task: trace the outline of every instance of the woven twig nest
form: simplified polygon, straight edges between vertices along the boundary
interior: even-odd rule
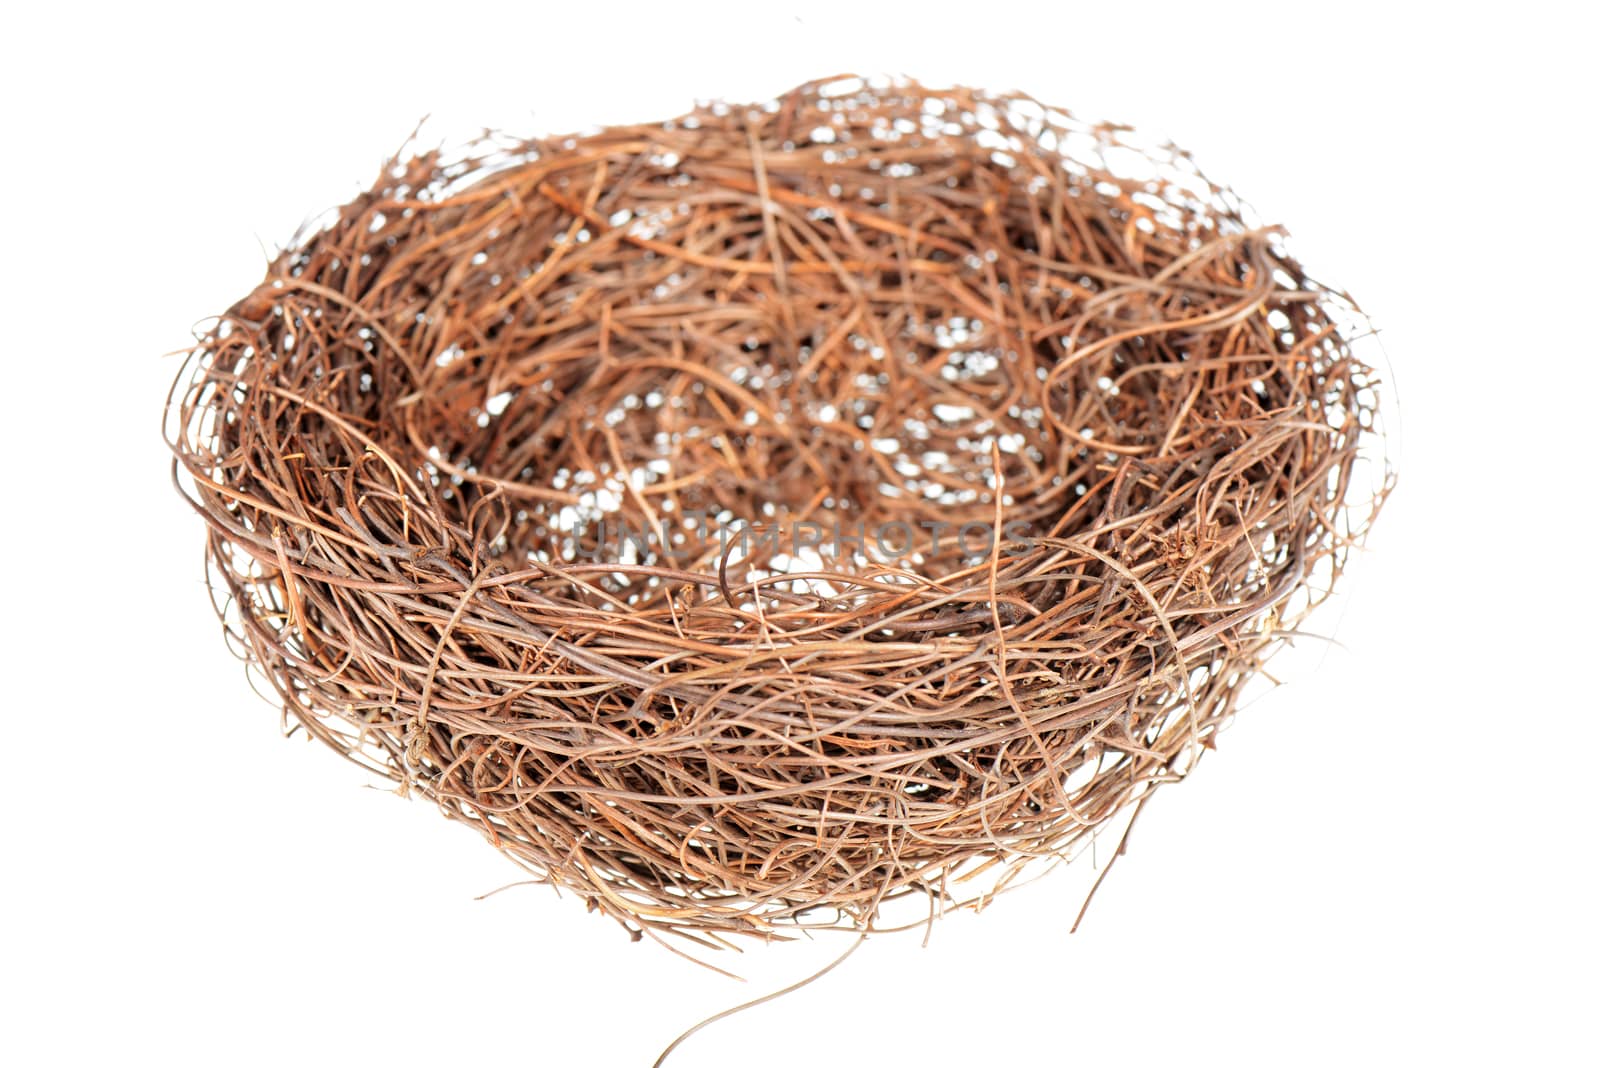
[[[430,798],[528,867],[640,932],[769,934],[798,926],[866,926],[892,898],[963,899],[960,878],[988,870],[981,897],[1032,859],[1065,857],[1112,817],[1190,768],[1261,663],[1328,588],[1380,497],[1352,489],[1376,413],[1373,372],[1351,353],[1353,307],[1309,278],[1268,230],[1175,150],[1136,151],[1119,128],[1086,125],[1023,96],[845,82],[806,85],[763,107],[706,106],[674,121],[486,149],[463,162],[429,152],[387,167],[374,187],[279,255],[261,284],[206,331],[174,387],[168,421],[182,486],[209,526],[209,565],[228,632],[300,729]]]

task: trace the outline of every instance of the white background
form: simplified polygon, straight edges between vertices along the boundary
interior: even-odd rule
[[[172,490],[158,427],[163,396],[191,326],[246,293],[301,221],[356,194],[425,113],[434,139],[462,139],[484,126],[531,133],[669,116],[702,98],[765,99],[803,80],[852,69],[1007,88],[1177,140],[1291,234],[1315,273],[1350,289],[1381,325],[1404,409],[1400,484],[1343,604],[1314,621],[1342,644],[1313,643],[1280,665],[1289,683],[1246,711],[1192,778],[1151,805],[1078,935],[1066,933],[1093,870],[1082,864],[919,935],[876,938],[825,980],[695,1035],[668,1064],[692,1066],[1412,1063],[1595,1063],[1597,752],[1597,304],[1593,30],[1555,5],[1175,5],[730,5],[594,2],[552,12],[455,4],[348,9],[328,3],[12,9],[3,32],[3,514],[3,923],[1,1034],[9,1063],[335,1063],[638,1066],[699,1018],[807,975],[845,948],[837,939],[722,955],[742,984],[686,963],[537,886],[475,900],[518,873],[469,831],[388,793],[324,749],[288,741],[222,645],[201,585],[201,527]]]

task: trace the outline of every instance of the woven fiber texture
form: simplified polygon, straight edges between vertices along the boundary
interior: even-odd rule
[[[468,823],[525,867],[641,933],[701,939],[882,923],[888,901],[920,897],[923,911],[985,900],[1033,861],[1059,860],[1195,764],[1266,659],[1332,587],[1391,480],[1365,449],[1379,435],[1376,376],[1351,350],[1363,321],[1349,299],[1309,279],[1282,241],[1175,148],[1140,148],[1126,129],[1085,123],[1025,96],[836,78],[755,106],[708,105],[668,122],[395,158],[370,190],[291,242],[257,288],[205,329],[176,382],[166,414],[178,485],[207,525],[209,574],[228,637],[285,711],[286,721]]]

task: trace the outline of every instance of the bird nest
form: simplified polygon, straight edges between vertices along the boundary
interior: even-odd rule
[[[877,923],[887,901],[923,896],[937,907],[986,898],[1032,860],[1069,857],[1099,829],[1193,766],[1266,658],[1331,587],[1390,484],[1387,465],[1363,473],[1378,428],[1374,372],[1351,351],[1363,322],[1348,299],[1314,282],[1238,201],[1173,148],[1140,148],[1125,128],[1088,124],[1026,97],[846,79],[805,85],[764,106],[707,105],[672,121],[394,160],[370,190],[294,240],[254,290],[204,331],[171,392],[167,426],[179,485],[208,526],[209,574],[227,634],[284,707],[288,723],[433,801],[544,878],[640,932],[700,938]]]

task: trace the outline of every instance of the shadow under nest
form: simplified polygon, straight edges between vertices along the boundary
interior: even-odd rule
[[[764,106],[707,105],[672,121],[393,161],[370,191],[296,238],[257,287],[202,336],[173,389],[167,425],[180,487],[209,525],[209,574],[228,633],[297,726],[470,823],[514,859],[633,929],[718,944],[726,934],[874,924],[889,899],[924,895],[933,909],[988,897],[1034,860],[1067,857],[1110,819],[1189,770],[1267,657],[1329,590],[1390,484],[1388,469],[1361,470],[1378,427],[1375,374],[1350,351],[1360,313],[1304,274],[1280,240],[1175,149],[1136,148],[1123,128],[1089,125],[1023,96],[847,81],[805,85]]]

